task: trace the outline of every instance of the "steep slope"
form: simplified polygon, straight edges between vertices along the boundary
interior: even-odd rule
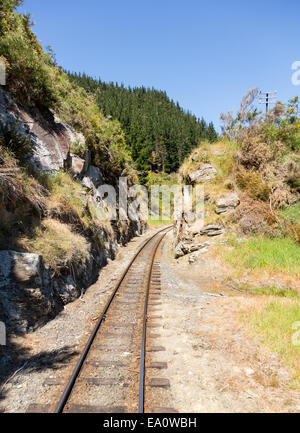
[[[100,196],[96,188],[105,183],[117,186],[119,175],[127,176],[129,185],[137,180],[137,174],[119,122],[106,118],[98,108],[94,97],[71,81],[49,54],[44,53],[31,29],[30,18],[15,12],[14,8],[22,2],[15,0],[1,1],[0,16],[0,61],[6,65],[6,86],[0,87],[0,253],[1,257],[0,274],[0,319],[12,330],[23,332],[36,327],[53,317],[64,305],[82,294],[97,277],[99,269],[106,264],[108,258],[114,258],[119,244],[125,244],[130,238],[143,231],[143,223],[129,221],[115,222],[103,217],[99,210]]]

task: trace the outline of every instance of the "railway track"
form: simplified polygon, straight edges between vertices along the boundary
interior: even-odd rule
[[[162,319],[159,315],[161,282],[160,277],[160,262],[159,258],[161,242],[171,228],[167,227],[158,232],[144,243],[132,260],[115,287],[99,318],[97,323],[81,355],[56,408],[54,413],[114,413],[177,412],[171,408],[162,407],[159,403],[169,400],[162,398],[162,394],[169,392],[170,385],[168,379],[157,377],[161,371],[167,367],[163,362],[152,361],[152,354],[165,349],[152,345],[160,324],[157,320]]]

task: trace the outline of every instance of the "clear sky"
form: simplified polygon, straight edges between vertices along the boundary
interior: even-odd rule
[[[58,63],[68,70],[85,72],[106,81],[116,81],[125,85],[153,87],[164,90],[185,109],[218,125],[220,111],[236,110],[243,95],[253,86],[264,90],[277,90],[280,100],[284,101],[300,93],[300,86],[293,86],[291,80],[292,73],[291,66],[294,61],[300,60],[300,34],[299,30],[300,0],[206,0],[53,0],[49,1],[25,0],[21,12],[30,12],[35,23],[34,30],[43,47],[50,45],[56,53]]]

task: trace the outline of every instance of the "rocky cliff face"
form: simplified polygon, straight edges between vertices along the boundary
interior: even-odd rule
[[[46,116],[42,116],[40,112],[32,108],[28,109],[18,106],[9,93],[0,88],[0,121],[5,124],[16,123],[20,133],[24,134],[32,142],[33,154],[31,158],[31,163],[37,169],[49,173],[57,171],[64,167],[64,164],[67,159],[70,152],[70,147],[71,141],[77,139],[72,128],[62,123],[49,111]]]
[[[237,192],[229,192],[225,190],[232,185],[219,187],[221,183],[218,179],[219,171],[213,164],[206,162],[202,162],[202,159],[209,159],[200,147],[191,154],[186,166],[182,166],[179,172],[182,183],[193,185],[202,184],[204,187],[204,212],[193,221],[189,221],[183,213],[182,220],[176,222],[174,232],[174,252],[175,258],[179,258],[189,253],[190,263],[194,262],[197,255],[206,253],[210,245],[214,244],[214,238],[222,237],[226,231],[226,222],[225,217],[233,215],[240,204],[240,199]],[[214,156],[214,161],[222,157],[224,153],[217,150],[211,152]],[[222,177],[222,182],[226,184],[226,182]]]
[[[34,329],[53,317],[63,309],[64,305],[76,299],[93,283],[97,280],[99,270],[106,264],[108,259],[114,259],[120,244],[125,244],[133,237],[142,233],[145,228],[144,224],[140,222],[124,221],[121,226],[115,223],[108,228],[102,227],[97,236],[90,230],[85,227],[83,235],[90,245],[90,254],[75,267],[63,268],[58,276],[41,255],[28,253],[10,249],[0,250],[0,321],[4,322],[9,329],[18,332],[25,332]],[[49,175],[57,173],[61,170],[68,171],[73,178],[82,185],[82,200],[84,208],[88,209],[92,205],[94,210],[99,204],[97,188],[106,182],[100,168],[92,165],[91,154],[87,151],[83,158],[71,153],[72,142],[85,142],[85,137],[81,134],[76,133],[73,128],[63,123],[51,112],[42,115],[38,110],[24,108],[16,104],[9,93],[0,88],[0,120],[2,124],[10,125],[14,124],[22,135],[26,136],[31,143],[32,153],[27,159],[28,164],[33,168],[34,172]],[[69,214],[58,207],[50,209],[43,205],[41,218],[53,218],[66,224],[80,225],[77,220],[78,216]],[[21,213],[25,205],[20,202],[14,203],[1,197],[0,202],[0,218],[7,218],[17,212]],[[0,169],[0,182],[4,172],[8,174],[5,164]],[[26,213],[31,210],[26,208]]]
[[[177,222],[174,232],[175,243],[174,248],[175,257],[178,258],[189,254],[192,262],[195,255],[202,254],[209,248],[209,244],[225,242],[231,235],[238,238],[255,235],[274,237],[288,236],[299,243],[299,227],[284,217],[283,210],[288,211],[289,207],[298,202],[300,197],[299,176],[300,170],[298,152],[279,143],[273,146],[260,142],[259,136],[253,136],[250,141],[236,143],[225,139],[209,144],[204,143],[192,153],[179,170],[180,181],[184,184],[193,185],[202,185],[204,192],[204,211],[198,221],[192,222],[182,214],[182,220]]]

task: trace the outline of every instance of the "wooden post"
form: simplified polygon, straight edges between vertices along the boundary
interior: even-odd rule
[[[269,110],[269,105],[275,103],[275,101],[271,101],[277,98],[275,96],[271,96],[269,95],[274,95],[278,92],[277,91],[271,92],[267,91],[269,92],[260,92],[260,95],[266,95],[264,96],[260,96],[259,99],[260,100],[259,103],[261,104],[265,104],[266,106],[266,117],[267,117]]]

